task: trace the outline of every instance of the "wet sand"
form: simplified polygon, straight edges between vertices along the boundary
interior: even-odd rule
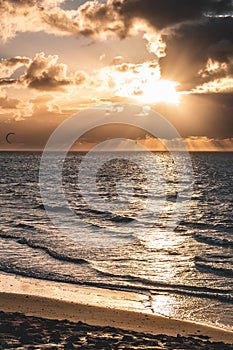
[[[150,334],[149,341],[160,341],[157,337],[163,333],[165,341],[175,341],[181,345],[185,341],[190,343],[181,349],[200,349],[208,343],[207,349],[225,349],[224,344],[233,344],[233,332],[197,323],[177,320],[148,313],[145,307],[146,296],[141,294],[106,290],[99,288],[93,288],[21,277],[13,275],[0,273],[0,310],[4,312],[1,317],[4,321],[1,333],[5,335],[7,320],[11,319],[8,329],[12,329],[10,336],[14,337],[14,320],[15,316],[19,324],[26,322],[24,333],[28,333],[34,323],[36,323],[37,334],[43,334],[43,328],[47,333],[48,342],[52,329],[49,322],[55,322],[53,327],[64,327],[64,337],[63,342],[68,339],[65,333],[65,328],[76,330],[76,342],[80,341],[81,334],[87,332],[86,327],[90,327],[89,331],[93,336],[99,338],[110,329],[108,334],[109,342],[114,338],[113,334],[127,335],[136,341],[142,339],[146,342],[146,335]],[[221,342],[221,347],[210,347],[210,342]],[[116,343],[113,348],[118,349],[120,345]],[[94,336],[97,329],[99,336]],[[15,315],[16,311],[22,315]],[[232,349],[230,345],[226,349]],[[70,338],[72,334],[68,332]],[[128,348],[138,348],[129,346]],[[25,316],[27,321],[23,320]]]

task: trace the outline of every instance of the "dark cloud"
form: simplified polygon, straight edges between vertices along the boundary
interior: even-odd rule
[[[189,94],[182,97],[182,106],[173,106],[164,104],[156,105],[155,109],[169,120],[176,128],[182,137],[189,137],[190,135],[197,136],[205,135],[210,138],[218,138],[216,137],[225,138],[232,137],[233,128],[232,127],[233,105],[232,103],[233,99],[233,93],[210,93],[206,94]]]
[[[51,27],[57,30],[61,33],[77,34],[80,31],[78,23],[67,15],[66,11],[59,9],[59,10],[51,12],[44,11],[44,10],[40,13],[42,21],[47,24]]]
[[[25,66],[27,67],[31,61],[28,57],[23,57],[17,56],[12,58],[6,59],[2,59],[1,63],[0,64],[0,84],[1,86],[5,85],[5,86],[9,85],[13,85],[17,82],[16,81],[13,76],[13,73],[19,68],[23,66]]]
[[[0,79],[0,86],[25,86],[34,89],[44,91],[64,91],[66,87],[71,85],[80,86],[84,84],[88,78],[88,76],[85,72],[79,71],[75,72],[74,78],[68,77],[67,72],[67,66],[62,63],[58,63],[58,55],[50,55],[46,57],[44,53],[42,52],[37,54],[32,60],[26,57],[16,57],[4,60],[0,66],[0,72],[3,76],[4,73],[11,76],[15,71],[19,67],[23,65],[27,66],[25,73],[21,75],[18,79],[6,78],[5,77]]]
[[[101,3],[89,1],[84,4],[81,8],[76,19],[81,19],[82,23],[82,28],[80,25],[78,32],[86,36],[97,36],[105,32],[109,34],[115,34],[122,38],[126,37],[129,33],[134,24],[135,20],[139,19],[149,24],[157,30],[161,30],[172,27],[185,22],[199,20],[208,14],[213,16],[222,15],[232,10],[232,4],[231,0],[198,0],[186,2],[188,0],[165,0],[161,1],[153,0],[110,0],[105,3]],[[56,21],[57,26],[60,21]]]
[[[201,75],[200,71],[204,69],[209,59],[222,63],[226,62],[226,68],[223,72],[218,72],[218,77],[224,77],[232,73],[233,45],[233,17],[229,17],[225,18],[211,18],[207,19],[201,23],[199,22],[184,24],[174,30],[172,34],[162,36],[167,45],[165,57],[160,58],[160,64],[162,76],[182,83],[182,89],[188,90],[198,85],[206,82],[210,77]]]
[[[207,15],[215,16],[229,13],[232,9],[232,0],[197,0],[193,1],[181,0],[109,0],[105,2],[99,1],[87,1],[76,10],[71,12],[59,7],[60,2],[55,6],[55,0],[28,1],[24,0],[15,1],[5,0],[0,0],[0,19],[2,26],[2,36],[5,40],[10,37],[21,31],[39,31],[43,30],[49,32],[62,35],[67,34],[90,36],[97,38],[102,38],[108,35],[116,35],[122,38],[126,37],[134,26],[135,20],[140,20],[147,23],[157,30],[162,30],[168,28],[190,21],[202,20]]]
[[[224,14],[232,10],[232,4],[231,0],[197,0],[193,1],[181,0],[164,0],[160,1],[152,0],[126,0],[121,3],[120,1],[113,1],[116,5],[115,7],[125,19],[127,23],[127,19],[131,20],[135,18],[139,18],[144,19],[157,29],[159,30],[170,27],[183,22],[197,20],[201,18],[206,14],[219,15]]]
[[[83,85],[87,78],[87,76],[84,72],[76,72],[74,79],[67,76],[67,66],[62,63],[58,63],[58,55],[49,55],[47,58],[44,53],[38,53],[32,61],[27,70],[25,74],[21,79],[25,82],[29,88],[33,88],[38,90],[51,91],[55,90],[59,91],[64,91],[65,88],[70,85]]]
[[[23,57],[17,56],[12,58],[6,59],[5,58],[2,62],[2,66],[3,65],[6,67],[13,67],[17,66],[17,67],[22,65],[26,65],[30,63],[30,59],[27,57]]]
[[[17,80],[13,79],[0,79],[0,86],[4,86],[15,85],[17,82]]]

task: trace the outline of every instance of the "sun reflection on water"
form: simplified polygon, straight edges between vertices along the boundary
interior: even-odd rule
[[[154,231],[148,232],[147,231],[145,235],[142,234],[140,238],[141,240],[148,248],[161,250],[162,249],[166,249],[177,248],[183,243],[184,237],[183,237],[176,233],[178,232],[170,231],[152,230]]]
[[[174,317],[174,314],[177,312],[175,311],[178,307],[179,309],[180,302],[174,297],[170,295],[154,295],[153,298],[152,307],[154,311],[156,314],[160,314],[169,317]]]

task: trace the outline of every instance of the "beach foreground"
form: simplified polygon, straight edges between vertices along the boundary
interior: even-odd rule
[[[63,334],[64,340],[72,336],[73,332],[77,339],[72,342],[82,341],[83,333],[87,332],[93,338],[98,338],[94,333],[99,332],[99,338],[109,337],[109,345],[115,336],[118,340],[125,336],[136,341],[148,339],[157,342],[158,349],[162,349],[159,344],[161,334],[165,335],[164,342],[176,341],[179,346],[183,344],[181,349],[233,349],[230,345],[225,348],[223,343],[228,344],[233,344],[233,332],[202,324],[168,318],[148,313],[148,309],[144,306],[146,301],[146,296],[134,293],[113,291],[97,288],[93,288],[27,278],[1,273],[0,278],[0,310],[5,312],[1,314],[1,333],[5,334],[6,328],[13,338],[19,324],[24,328],[23,333],[27,335],[34,327],[38,334],[47,333],[47,342],[58,326],[65,331],[58,334]],[[164,343],[167,347],[175,350],[175,346]],[[127,348],[118,346],[112,347],[99,347],[102,348]],[[221,344],[210,345],[211,342],[221,342]],[[145,334],[152,335],[147,339]],[[86,349],[93,348],[88,345]],[[186,340],[188,346],[184,346]],[[138,349],[143,349],[140,345]],[[206,341],[209,342],[207,347]],[[145,347],[149,349],[149,345]],[[129,348],[137,348],[129,346]],[[141,334],[134,334],[136,332]]]
[[[91,326],[80,322],[74,323],[67,321],[59,321],[27,316],[17,313],[4,313],[0,312],[0,349],[16,349],[20,350],[25,349],[29,350],[36,349],[54,349],[65,349],[69,350],[76,349],[90,349],[94,350],[99,349],[133,349],[138,350],[147,349],[162,350],[167,349],[198,350],[228,350],[233,349],[233,347],[222,342],[210,342],[208,338],[202,335],[185,337],[178,335],[174,337],[162,334],[156,335],[123,330],[118,328],[108,327]]]

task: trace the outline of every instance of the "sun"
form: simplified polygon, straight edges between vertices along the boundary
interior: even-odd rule
[[[156,103],[158,103],[179,104],[180,100],[180,94],[176,91],[177,83],[172,81],[166,80],[159,80],[156,82],[151,82],[153,83],[148,82],[144,84],[142,84],[141,89],[141,93],[137,94],[136,99],[138,102],[151,104]]]
[[[123,65],[116,66],[108,72],[110,76],[112,91],[114,95],[119,97],[128,98],[135,101],[139,103],[155,104],[158,103],[179,104],[180,100],[180,93],[176,90],[178,83],[169,80],[161,79],[161,75],[159,67],[157,64],[145,62],[145,63],[136,66],[128,65]]]

